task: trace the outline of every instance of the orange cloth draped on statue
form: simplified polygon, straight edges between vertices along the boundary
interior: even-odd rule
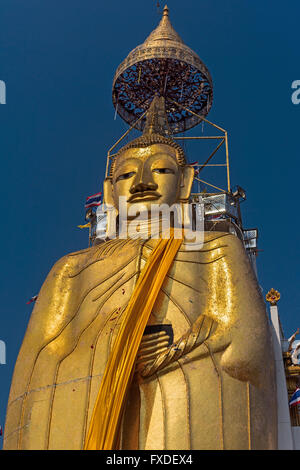
[[[168,239],[161,238],[149,258],[139,277],[133,293],[123,316],[119,331],[107,364],[104,373],[94,408],[84,448],[86,450],[116,450],[118,445],[120,427],[128,390],[134,373],[136,357],[145,328],[163,282],[181,245],[183,239],[175,239],[173,230]]]

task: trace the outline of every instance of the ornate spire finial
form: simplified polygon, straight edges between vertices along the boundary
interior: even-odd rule
[[[166,41],[174,41],[177,43],[184,44],[180,36],[175,30],[172,25],[170,21],[169,14],[169,10],[166,4],[164,8],[162,17],[158,25],[150,34],[145,41],[143,45],[148,45],[148,47],[153,46],[151,47],[162,46],[157,42]]]
[[[167,116],[165,110],[165,102],[164,97],[156,95],[155,96],[147,112],[146,119],[145,127],[142,135],[157,134],[164,136],[169,135],[168,123]]]
[[[168,120],[165,108],[165,98],[156,94],[153,99],[146,114],[145,124],[142,135],[127,144],[119,150],[117,155],[119,155],[127,150],[131,148],[141,148],[156,144],[165,144],[175,148],[177,155],[177,161],[180,166],[186,166],[186,158],[183,149],[170,136],[171,133],[169,127]],[[109,174],[109,178],[113,178],[113,173],[114,175],[116,156],[111,165]]]

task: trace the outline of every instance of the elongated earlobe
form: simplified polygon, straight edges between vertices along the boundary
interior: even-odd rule
[[[185,184],[184,183],[184,175],[182,171],[180,181],[180,188],[184,188]]]
[[[114,206],[113,191],[113,187],[112,182],[110,178],[106,178],[103,184],[103,189],[104,203],[108,205]]]
[[[189,166],[184,166],[182,172],[180,186],[180,201],[186,201],[189,199],[192,187],[193,180],[194,176],[194,168]]]

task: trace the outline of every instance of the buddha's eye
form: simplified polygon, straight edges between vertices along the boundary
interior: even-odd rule
[[[132,171],[132,172],[125,173],[120,175],[116,178],[116,182],[120,181],[121,180],[128,179],[135,175],[135,172]]]
[[[173,170],[169,168],[156,168],[151,171],[159,174],[174,174],[174,170]]]

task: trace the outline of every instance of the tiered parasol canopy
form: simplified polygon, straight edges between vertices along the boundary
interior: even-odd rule
[[[203,117],[207,115],[212,105],[213,89],[211,77],[207,68],[194,51],[185,45],[170,23],[168,6],[164,7],[162,18],[158,26],[149,36],[143,44],[135,48],[120,65],[117,70],[113,82],[113,103],[119,116],[130,125],[142,131],[145,125],[145,118],[134,124],[149,107],[155,95],[164,97],[169,126],[171,134],[179,133],[189,129],[201,122],[201,118],[186,111],[182,106]]]

